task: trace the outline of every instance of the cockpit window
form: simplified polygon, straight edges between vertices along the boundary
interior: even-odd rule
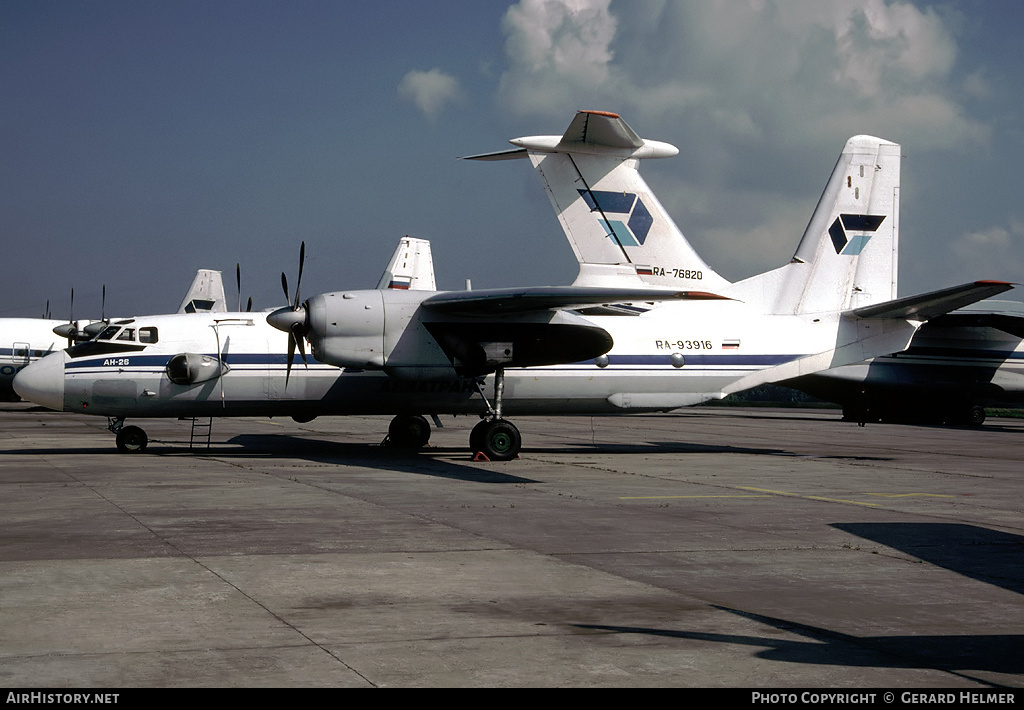
[[[120,326],[112,325],[104,329],[97,337],[98,340],[109,340],[113,339],[116,334],[120,329]]]
[[[135,341],[135,328],[124,328],[117,337],[117,341]]]
[[[139,342],[150,344],[158,342],[158,335],[157,328],[153,327],[144,327],[139,329]]]

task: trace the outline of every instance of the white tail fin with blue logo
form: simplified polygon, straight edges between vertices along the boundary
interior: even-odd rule
[[[728,293],[733,297],[764,303],[766,313],[787,314],[805,314],[854,309],[896,298],[898,255],[900,169],[900,145],[882,139],[861,135],[848,140],[790,263],[778,269],[737,283]]]
[[[640,159],[671,157],[679,152],[672,144],[642,139],[616,114],[580,110],[563,136],[536,136],[511,140],[518,149],[468,157],[479,161],[528,157],[536,168],[581,268],[575,286],[644,286],[717,291],[729,283],[708,266],[691,247],[638,172]]]
[[[732,285],[704,262],[677,227],[638,172],[640,159],[676,156],[675,146],[640,138],[618,115],[604,112],[579,111],[563,136],[535,136],[511,140],[517,149],[475,156],[470,159],[493,160],[528,157],[538,172],[581,268],[574,286],[638,285],[708,290],[742,300],[768,314],[802,314],[851,309],[896,298],[900,151],[898,144],[864,135],[849,139],[790,264]]]

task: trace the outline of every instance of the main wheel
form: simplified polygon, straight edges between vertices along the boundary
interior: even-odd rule
[[[388,433],[388,443],[396,447],[414,449],[423,447],[428,443],[431,432],[430,426],[426,419],[419,415],[397,415],[390,423]]]
[[[475,426],[470,438],[471,448],[474,454],[481,453],[492,461],[506,461],[514,459],[518,454],[521,448],[521,436],[517,428],[511,423],[505,420],[486,420]]]
[[[984,422],[986,418],[986,413],[984,408],[978,405],[973,405],[968,408],[965,413],[965,421],[968,425],[975,426],[981,426]]]
[[[124,426],[116,433],[116,443],[118,450],[124,453],[138,453],[144,451],[148,443],[148,436],[142,428],[135,426]]]

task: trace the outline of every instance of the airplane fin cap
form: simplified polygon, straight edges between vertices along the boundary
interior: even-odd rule
[[[511,139],[510,143],[517,147],[513,149],[467,156],[462,159],[488,161],[506,160],[526,157],[529,152],[616,156],[622,158],[647,159],[674,157],[680,152],[677,147],[668,143],[641,138],[622,118],[612,112],[594,111],[578,111],[566,131],[561,136],[549,135],[530,136]]]

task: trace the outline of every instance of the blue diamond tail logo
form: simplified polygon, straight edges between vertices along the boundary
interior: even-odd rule
[[[639,246],[644,244],[653,224],[653,217],[638,195],[632,193],[584,190],[577,190],[592,212],[596,212],[599,221],[605,228],[610,236],[621,246]],[[613,220],[613,216],[622,218]]]
[[[873,235],[885,219],[885,215],[874,215],[840,214],[828,230],[831,239],[837,254],[853,256],[859,255]]]

